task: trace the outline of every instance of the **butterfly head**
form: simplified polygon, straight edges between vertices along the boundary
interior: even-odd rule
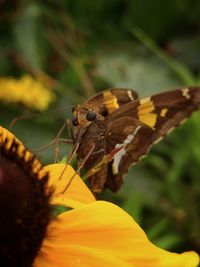
[[[83,105],[85,106],[77,105],[79,106],[73,107],[72,112],[73,116],[72,120],[72,124],[75,126],[78,126],[89,125],[97,119],[97,118],[100,119],[99,116],[101,116],[98,112],[94,110],[95,109],[90,107],[90,106]]]

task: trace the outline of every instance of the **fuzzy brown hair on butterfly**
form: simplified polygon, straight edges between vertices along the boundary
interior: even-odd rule
[[[99,170],[89,178],[92,190],[95,192],[101,192],[104,188],[108,187],[114,192],[118,190],[123,182],[123,177],[127,172],[129,167],[137,162],[148,153],[153,144],[157,143],[187,118],[200,107],[200,87],[186,87],[157,94],[144,98],[138,99],[137,93],[129,89],[112,89],[106,90],[92,97],[83,104],[73,108],[73,117],[72,122],[74,126],[74,144],[77,149],[76,151],[79,164],[84,161],[84,169],[88,171],[100,162],[107,155],[120,148],[118,152],[113,154],[113,158],[108,162],[104,162]]]

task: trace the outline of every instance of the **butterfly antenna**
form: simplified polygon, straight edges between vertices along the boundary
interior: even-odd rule
[[[30,114],[19,116],[13,119],[9,125],[9,129],[11,130],[16,123],[17,121],[22,120],[28,119],[34,117],[39,116],[40,115],[41,117],[41,113],[32,113],[34,114]]]
[[[34,117],[41,116],[41,115],[53,113],[62,111],[63,110],[69,109],[73,106],[69,106],[67,107],[62,107],[55,109],[47,111],[34,113],[30,114],[26,114],[26,115],[19,116],[13,119],[9,125],[9,129],[10,129],[15,125],[17,121],[22,120],[28,119]]]

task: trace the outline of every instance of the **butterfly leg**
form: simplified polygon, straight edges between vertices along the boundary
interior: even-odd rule
[[[74,130],[72,124],[71,120],[67,119],[66,121],[68,134],[70,139],[71,139],[75,142]]]
[[[80,140],[82,136],[82,133],[84,132],[80,132],[78,138],[77,137],[76,141],[73,133],[72,124],[71,126],[71,121],[67,120],[67,124],[71,132],[74,139],[72,139],[73,141],[74,146],[72,151],[66,162],[66,165],[59,178],[60,179],[61,179],[67,167],[70,163],[74,157],[78,149],[80,144]],[[94,149],[93,147],[92,152]]]
[[[54,139],[48,143],[48,144],[37,149],[32,149],[30,150],[34,153],[40,152],[47,149],[56,142],[60,143],[60,142],[69,144],[73,144],[73,140],[71,139],[62,139],[58,138],[60,139]]]
[[[54,153],[55,157],[53,158],[55,158],[55,162],[58,162],[59,148],[59,144],[60,142],[67,143],[74,143],[74,140],[71,135],[71,132],[68,127],[69,127],[69,120],[67,120],[62,126],[56,136],[54,140],[55,140]],[[60,136],[61,136],[63,132],[66,127],[67,127],[68,131],[68,134],[70,138],[68,139],[61,139]]]
[[[54,144],[54,158],[56,163],[58,159],[59,149],[58,145],[62,142],[62,143],[73,144],[74,142],[74,140],[70,138],[68,139],[64,139],[60,138],[60,137],[62,133],[66,127],[66,122],[61,128],[54,139],[44,146],[41,147],[37,149],[32,149],[30,150],[34,153],[37,153],[47,149],[52,145]]]
[[[86,156],[78,167],[78,168],[75,172],[74,174],[70,179],[68,183],[63,191],[63,193],[67,190],[74,178],[80,171],[83,167],[93,152],[95,148],[95,144],[92,144],[92,145],[89,152],[88,152],[87,156]],[[66,169],[67,165],[66,166],[63,171],[61,175],[62,176]],[[78,148],[77,146],[77,148],[76,151]]]

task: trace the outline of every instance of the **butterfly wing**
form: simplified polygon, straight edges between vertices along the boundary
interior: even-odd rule
[[[117,121],[117,119],[124,117],[131,117],[136,119],[155,130],[155,132],[164,135],[170,130],[170,131],[181,123],[185,119],[190,116],[193,112],[199,108],[200,104],[200,87],[190,87],[186,88],[178,89],[171,91],[169,91],[148,97],[133,101],[122,106],[122,107],[111,114],[106,119],[106,123],[113,122],[113,120]]]
[[[136,92],[130,89],[112,88],[108,90],[105,90],[87,100],[84,104],[87,104],[95,108],[97,112],[104,116],[106,116],[122,106],[138,98],[138,96]]]
[[[119,152],[115,154],[113,160],[109,162],[108,171],[108,175],[105,187],[108,187],[114,192],[118,190],[123,182],[123,175],[127,172],[130,165],[135,163],[139,161],[143,155],[147,154],[150,147],[153,142],[155,131],[151,128],[142,123],[138,120],[134,118],[128,117],[125,117],[118,119],[110,124],[106,134],[107,150],[110,152],[117,148],[123,147]]]
[[[109,166],[109,174],[107,182],[107,186],[113,191],[115,191],[119,188],[123,181],[123,175],[127,172],[130,165],[136,163],[145,155],[146,155],[153,144],[158,142],[166,135],[181,123],[195,111],[200,107],[200,87],[188,87],[190,88],[179,89],[172,91],[162,93],[149,97],[134,101],[125,105],[111,114],[107,118],[107,123],[108,127],[106,132],[107,150],[112,151],[115,147],[123,146],[123,149],[118,152]]]

